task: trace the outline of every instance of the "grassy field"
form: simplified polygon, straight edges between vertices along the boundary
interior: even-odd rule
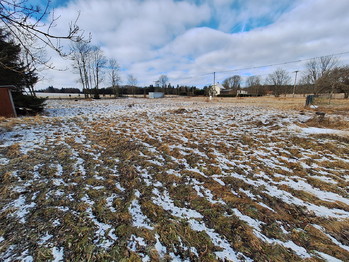
[[[219,98],[209,101],[205,98],[133,99],[78,101],[50,100],[43,116],[0,119],[0,261],[349,261],[349,101],[336,99],[328,106],[304,109],[305,98],[269,98]],[[317,115],[317,111],[326,112],[324,117]]]

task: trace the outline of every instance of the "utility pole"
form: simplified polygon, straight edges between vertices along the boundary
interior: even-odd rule
[[[214,74],[214,80],[213,84],[215,87],[215,71]]]
[[[295,79],[293,91],[293,99],[295,95],[295,90],[296,84],[297,74],[299,71],[297,70],[293,72],[297,73],[295,74]]]

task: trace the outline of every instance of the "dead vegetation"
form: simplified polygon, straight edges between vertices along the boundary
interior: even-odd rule
[[[309,134],[290,131],[288,127],[295,124],[305,128],[311,123],[314,112],[307,110],[300,116],[300,100],[277,99],[278,104],[271,98],[263,100],[267,105],[252,99],[221,99],[212,103],[194,98],[185,101],[165,100],[154,104],[135,99],[130,108],[128,101],[120,103],[115,111],[102,111],[107,105],[101,104],[75,115],[56,116],[54,111],[50,111],[51,117],[39,117],[16,120],[2,134],[2,143],[0,147],[0,226],[0,258],[4,260],[20,260],[30,255],[36,262],[56,259],[61,254],[66,261],[212,261],[325,261],[324,254],[344,261],[349,260],[348,224],[349,206],[349,160],[348,139],[344,136],[330,134]],[[343,130],[345,124],[330,127]],[[7,125],[7,120],[0,123],[2,128]],[[341,117],[342,122],[347,124],[347,118]],[[109,107],[116,106],[110,102]]]

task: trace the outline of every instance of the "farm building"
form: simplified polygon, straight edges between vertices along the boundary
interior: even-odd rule
[[[164,93],[160,92],[149,92],[149,98],[153,98],[151,99],[156,98],[164,98]]]
[[[244,90],[236,90],[235,92],[235,90],[231,88],[229,89],[222,89],[220,93],[223,94],[233,94],[240,95],[244,95],[248,94],[248,91]]]
[[[237,90],[237,94],[239,95],[243,95],[248,94],[248,91],[244,90]]]
[[[8,85],[3,85],[5,86],[0,86],[0,116],[7,117],[15,117],[17,116],[16,113],[12,97],[11,90],[15,88],[14,86]]]

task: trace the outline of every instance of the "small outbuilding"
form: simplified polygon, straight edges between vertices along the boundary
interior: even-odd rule
[[[0,86],[0,116],[5,117],[15,117],[17,116],[15,108],[12,97],[11,90],[15,89],[15,87],[11,85],[2,85],[4,86]]]
[[[151,99],[158,98],[164,98],[164,93],[160,92],[149,92],[149,98],[153,98]]]
[[[244,90],[237,90],[237,95],[244,95],[248,94],[248,91]]]

